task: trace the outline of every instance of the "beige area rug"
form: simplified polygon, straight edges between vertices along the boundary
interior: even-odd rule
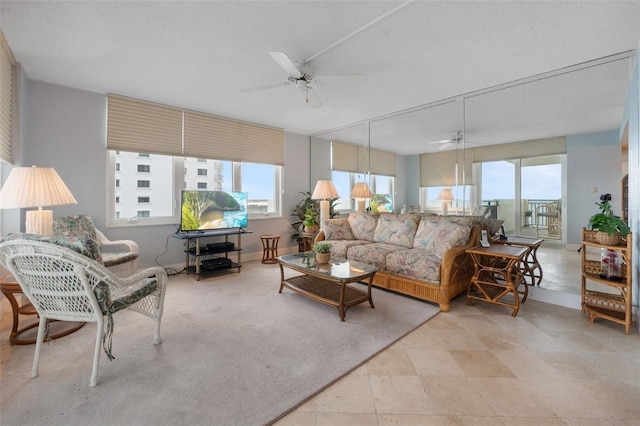
[[[151,320],[134,312],[127,311],[116,314],[113,350],[116,359],[110,363],[102,353],[97,387],[88,387],[96,326],[90,323],[76,333],[44,345],[41,356],[39,377],[31,380],[30,375],[34,346],[3,346],[3,359],[0,395],[0,422],[3,426],[28,425],[260,425],[275,421],[438,313],[437,306],[380,290],[373,289],[374,310],[365,303],[348,309],[345,322],[340,321],[337,309],[312,301],[286,289],[279,295],[280,272],[277,265],[264,265],[258,262],[247,262],[241,272],[199,282],[188,276],[181,275],[170,277],[162,326],[163,344],[152,346],[153,324]],[[2,339],[8,339],[8,321],[3,321]]]

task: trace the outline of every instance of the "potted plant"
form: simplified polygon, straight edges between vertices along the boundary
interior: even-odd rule
[[[313,211],[315,217],[319,217],[319,203],[311,198],[312,193],[308,191],[306,192],[299,192],[305,197],[296,204],[291,215],[294,219],[291,224],[292,228],[292,239],[298,242],[300,251],[303,251],[303,244],[302,232],[304,232],[304,222],[306,218],[306,215],[309,210]]]
[[[601,202],[597,203],[596,204],[601,211],[589,218],[588,229],[595,231],[598,231],[596,238],[601,244],[610,245],[617,245],[622,237],[626,236],[630,231],[629,226],[618,216],[614,214],[610,204],[610,200],[606,195],[603,199],[601,196]]]
[[[316,212],[312,209],[308,208],[305,212],[303,223],[304,227],[304,231],[307,233],[315,233],[318,229],[316,216]]]
[[[315,244],[312,248],[315,254],[317,263],[321,264],[325,264],[329,262],[331,254],[331,243],[320,242]]]

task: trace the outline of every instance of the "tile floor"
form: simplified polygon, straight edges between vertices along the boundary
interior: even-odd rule
[[[464,295],[454,299],[450,313],[441,313],[279,421],[276,425],[503,425],[640,425],[640,336],[635,328],[628,337],[620,325],[598,319],[593,324],[578,310],[531,300],[522,305],[517,317],[511,317],[509,309],[480,302],[468,307]],[[578,254],[558,249],[541,248],[545,280],[548,288],[574,287],[580,292],[580,260]]]

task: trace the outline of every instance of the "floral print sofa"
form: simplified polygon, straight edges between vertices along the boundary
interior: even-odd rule
[[[416,214],[402,214],[384,213],[380,214],[352,213],[347,218],[329,219],[323,223],[323,228],[316,238],[316,242],[323,240],[332,244],[332,255],[376,265],[378,269],[373,281],[374,285],[428,301],[438,303],[442,311],[449,311],[451,299],[466,289],[474,270],[472,260],[465,250],[478,244],[481,224],[469,218],[463,217],[431,216]]]

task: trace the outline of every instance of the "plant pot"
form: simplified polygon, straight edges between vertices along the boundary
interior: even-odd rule
[[[315,257],[318,264],[324,264],[329,263],[331,255],[331,253],[316,253]]]
[[[607,232],[603,232],[599,231],[596,235],[596,239],[600,244],[613,246],[619,244],[621,240],[621,237],[619,233],[615,233],[611,235],[608,235]]]
[[[317,224],[312,226],[306,226],[304,227],[304,231],[305,233],[314,234],[317,232],[318,228]]]

